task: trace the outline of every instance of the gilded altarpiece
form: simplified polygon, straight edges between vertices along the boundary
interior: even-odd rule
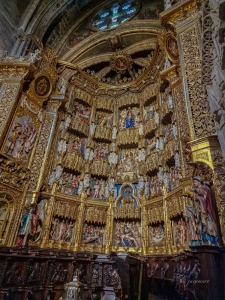
[[[99,83],[98,90],[90,77],[79,70],[71,71],[68,81],[58,77],[56,70],[57,56],[50,50],[43,51],[42,61],[39,66],[27,66],[21,78],[29,71],[38,68],[30,81],[30,89],[26,92],[19,92],[23,85],[13,86],[12,101],[7,103],[7,116],[3,113],[2,123],[0,175],[1,179],[0,200],[0,237],[2,245],[22,247],[34,247],[103,253],[118,252],[130,252],[147,255],[156,254],[176,254],[188,249],[190,245],[200,245],[208,243],[215,245],[220,244],[219,227],[212,211],[204,210],[207,217],[198,223],[194,216],[203,208],[202,204],[201,192],[206,193],[210,204],[213,197],[211,193],[213,183],[216,188],[216,204],[222,214],[223,190],[218,173],[223,175],[221,153],[215,137],[208,137],[214,134],[203,87],[201,87],[199,66],[200,62],[200,51],[198,47],[199,28],[197,17],[193,15],[190,22],[184,25],[185,19],[174,21],[174,31],[164,29],[160,32],[155,52],[150,66],[143,75],[143,80],[136,83],[140,88],[130,87],[129,91],[118,86],[112,91],[104,90]],[[206,164],[210,167],[210,179],[206,172],[200,172]],[[167,16],[162,14],[162,24],[168,22]],[[2,94],[8,92],[4,83],[1,87]],[[210,226],[204,223],[207,218],[211,220]],[[222,234],[224,225],[220,219]],[[206,130],[204,123],[210,124]]]

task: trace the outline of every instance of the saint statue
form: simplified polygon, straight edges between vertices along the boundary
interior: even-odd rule
[[[125,124],[126,128],[133,128],[135,123],[134,116],[133,118],[131,108],[128,108],[127,116],[125,120]]]
[[[193,180],[194,188],[189,188],[190,192],[194,192],[194,199],[196,206],[196,213],[197,217],[200,221],[201,227],[201,231],[202,239],[203,243],[208,243],[216,245],[217,243],[218,238],[217,229],[217,223],[215,213],[212,204],[212,198],[210,188],[206,185],[203,184],[203,179],[199,176],[197,176],[193,178]]]

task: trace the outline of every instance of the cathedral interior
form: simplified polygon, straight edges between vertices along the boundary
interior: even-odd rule
[[[0,300],[185,300],[225,300],[225,62],[225,0],[219,0],[41,0],[0,0],[0,269]]]

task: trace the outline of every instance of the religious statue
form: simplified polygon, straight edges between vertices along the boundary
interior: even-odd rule
[[[138,131],[140,136],[141,134],[141,137],[144,133],[144,128],[142,123],[140,123]]]
[[[180,151],[176,150],[174,155],[175,167],[176,168],[180,168],[180,157],[179,152]]]
[[[126,128],[133,128],[135,124],[135,122],[134,117],[133,117],[131,108],[129,106],[127,113],[126,119],[125,120],[125,124]]]
[[[29,211],[28,211],[24,214],[23,215],[21,219],[20,226],[16,242],[16,246],[26,246],[28,242],[28,240],[35,236],[35,235],[37,228],[39,216],[35,213],[33,208],[30,208]]]
[[[201,227],[202,231],[201,230],[202,239],[203,243],[208,243],[216,245],[218,240],[217,223],[215,213],[212,204],[212,197],[210,189],[208,186],[203,184],[203,179],[199,176],[197,176],[193,178],[193,180],[194,188],[189,188],[190,192],[194,192],[194,199],[196,207],[197,218],[199,218],[201,223]]]
[[[118,161],[118,156],[115,152],[111,152],[108,157],[108,160],[110,164],[112,164],[116,165]]]
[[[113,127],[112,134],[112,139],[115,140],[117,135],[117,128],[115,127]]]
[[[42,59],[42,57],[40,55],[41,51],[38,49],[37,48],[34,52],[30,52],[26,57],[28,61],[34,63],[38,60]]]
[[[64,126],[66,130],[70,125],[71,121],[71,116],[69,115],[67,115]]]
[[[150,194],[149,182],[146,180],[145,183],[144,191],[144,195],[148,198]]]
[[[85,174],[84,179],[84,187],[89,187],[90,185],[90,181],[89,174]]]
[[[164,69],[166,69],[170,67],[171,65],[171,63],[167,55],[166,54],[165,64],[164,65]],[[166,1],[168,2],[169,0]]]
[[[53,170],[50,175],[48,183],[49,186],[53,186],[56,176],[56,172],[57,171]]]
[[[93,136],[95,132],[96,127],[95,123],[91,123],[90,128],[90,135]]]
[[[90,148],[86,148],[85,151],[84,157],[86,161],[87,160],[89,159],[91,149]]]
[[[60,87],[59,94],[64,95],[65,95],[66,91],[67,82],[62,78],[61,89]]]
[[[55,179],[59,179],[62,174],[63,170],[62,166],[61,165],[57,165],[55,173]]]
[[[94,151],[95,150],[91,149],[89,157],[89,161],[92,161],[95,155]]]
[[[168,96],[168,103],[167,101],[168,105],[168,108],[171,109],[173,108],[173,99],[170,93]]]
[[[159,125],[159,114],[156,110],[155,112],[154,119],[156,125]]]

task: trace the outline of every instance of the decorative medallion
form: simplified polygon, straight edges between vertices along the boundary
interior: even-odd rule
[[[36,77],[34,86],[35,88],[35,92],[38,97],[42,97],[44,98],[48,96],[50,94],[51,90],[51,85],[50,81],[48,77],[44,75],[43,75]]]
[[[166,48],[168,56],[171,61],[175,62],[179,60],[179,52],[178,48],[177,41],[174,36],[169,35],[166,39]]]
[[[166,53],[169,59],[174,63],[178,63],[179,61],[179,51],[178,47],[177,40],[172,31],[168,31],[164,30],[159,34],[159,40],[158,40],[160,45],[164,50]]]
[[[133,61],[130,55],[128,55],[121,51],[121,52],[116,53],[111,56],[110,61],[110,66],[112,70],[116,71],[116,72],[121,74],[125,73],[126,70],[130,70],[132,69],[132,65]]]

